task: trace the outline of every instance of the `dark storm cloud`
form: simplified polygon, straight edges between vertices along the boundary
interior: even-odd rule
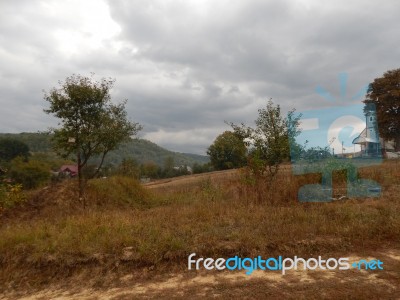
[[[118,79],[112,93],[116,100],[129,99],[127,107],[130,116],[145,126],[142,136],[171,149],[186,152],[204,153],[206,148],[219,133],[229,128],[223,120],[250,123],[257,117],[257,111],[270,97],[287,111],[295,106],[298,110],[330,106],[329,102],[314,91],[320,85],[338,99],[339,95],[338,73],[348,72],[348,98],[357,93],[360,88],[387,70],[399,67],[400,48],[396,45],[400,29],[397,13],[400,8],[400,3],[393,1],[378,2],[348,1],[323,2],[319,1],[198,1],[194,0],[122,1],[85,1],[85,7],[78,1],[72,0],[61,3],[56,1],[17,1],[0,4],[0,79],[1,96],[0,131],[42,130],[55,122],[43,113],[44,104],[42,90],[58,85],[56,81],[74,73],[88,74],[93,71],[99,77],[113,77]]]

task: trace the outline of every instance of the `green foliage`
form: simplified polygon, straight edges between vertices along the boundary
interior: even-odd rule
[[[178,166],[174,167],[173,174],[172,172],[171,177],[183,176],[184,175],[189,175],[190,173],[187,166],[186,165],[182,165],[178,167],[176,167]]]
[[[146,177],[153,178],[158,178],[160,177],[161,169],[154,161],[144,162],[140,167],[140,172],[141,176]]]
[[[246,141],[248,146],[252,148],[249,155],[249,167],[258,175],[262,176],[267,175],[271,177],[275,176],[279,169],[280,164],[290,159],[290,143],[294,142],[295,138],[299,133],[298,127],[301,116],[294,116],[295,109],[288,112],[288,116],[283,118],[279,104],[275,106],[272,100],[268,100],[266,107],[258,110],[259,116],[255,122],[256,126],[254,129],[243,124],[239,126],[232,123],[230,124],[234,130],[235,134],[239,136]]]
[[[193,166],[193,174],[198,174],[202,173],[211,172],[214,170],[210,163],[201,164],[195,163]]]
[[[383,76],[375,79],[369,86],[368,92],[364,101],[365,105],[364,111],[368,110],[371,103],[375,104],[377,115],[378,125],[380,136],[386,139],[395,140],[396,144],[396,150],[400,152],[400,68],[385,72]]]
[[[17,157],[11,162],[11,166],[8,175],[16,182],[22,184],[25,189],[30,189],[35,188],[41,185],[46,183],[50,178],[50,169],[48,165],[42,162],[36,160],[24,161],[21,157]]]
[[[90,178],[94,175],[92,174],[102,175],[100,170],[98,173],[97,170],[97,166],[93,164],[88,163],[85,167],[81,169],[81,173],[84,178]]]
[[[140,178],[140,168],[138,163],[135,159],[129,158],[125,159],[124,159],[118,167],[115,173],[122,176],[138,179]]]
[[[30,152],[28,145],[23,142],[16,139],[5,137],[7,138],[0,138],[0,161],[4,161],[8,162],[15,158],[19,156],[25,158],[23,159],[28,159],[29,155],[30,155],[29,150]]]
[[[110,91],[115,81],[103,79],[99,82],[94,81],[93,78],[84,77],[79,75],[74,75],[67,78],[64,84],[63,82],[60,89],[52,89],[49,94],[45,94],[45,100],[49,102],[50,108],[44,112],[54,115],[60,119],[62,127],[59,129],[53,129],[54,134],[53,139],[56,151],[64,157],[66,157],[70,154],[79,152],[82,159],[82,166],[86,164],[87,160],[92,156],[107,153],[117,147],[119,143],[128,140],[130,136],[134,135],[142,128],[139,124],[128,121],[125,109],[125,102],[116,105],[111,103]]]
[[[0,184],[0,211],[6,209],[6,208],[10,208],[19,203],[25,201],[25,196],[22,191],[22,185],[20,184]]]
[[[96,172],[90,177],[95,176],[100,169],[108,152],[117,148],[120,143],[127,141],[139,131],[142,127],[137,123],[133,123],[128,120],[125,108],[126,101],[119,104],[113,104],[111,101],[110,91],[114,84],[115,80],[103,78],[99,81],[79,75],[72,75],[66,79],[65,83],[60,82],[61,87],[58,89],[54,88],[44,97],[51,107],[44,112],[51,114],[60,119],[61,128],[52,129],[54,146],[57,153],[66,158],[72,153],[77,154],[77,159],[79,183],[79,194],[82,195],[83,191],[83,186],[81,176],[81,169],[86,166],[89,159],[96,155],[101,155],[101,160]]]
[[[173,152],[163,148],[152,142],[147,140],[141,139],[134,139],[122,145],[116,150],[109,153],[106,161],[115,165],[120,164],[124,158],[131,158],[135,159],[139,163],[144,163],[150,161],[154,161],[159,167],[164,167],[165,161],[169,156],[174,160],[174,164],[179,165],[189,165],[191,166],[195,163],[207,163],[210,159],[206,156],[192,154]]]
[[[173,152],[163,148],[147,140],[141,139],[132,139],[122,144],[116,149],[109,152],[105,158],[104,164],[107,164],[117,166],[125,159],[133,158],[140,164],[149,161],[153,161],[159,166],[163,166],[164,162],[167,157],[172,157],[177,165],[186,165],[191,166],[195,164],[205,164],[209,162],[209,158],[206,156],[194,154]],[[52,169],[57,169],[64,164],[73,164],[70,159],[76,159],[75,153],[66,159],[61,159],[53,152],[51,140],[52,135],[43,133],[30,133],[8,134],[0,134],[0,138],[12,138],[23,142],[27,144],[35,157],[42,154],[42,158],[49,162],[52,166]],[[93,156],[88,162],[97,165],[101,162],[101,156]]]
[[[301,158],[305,159],[306,160],[311,163],[322,159],[327,159],[332,157],[332,156],[329,150],[329,148],[328,146],[323,148],[321,147],[311,147],[310,149],[304,150],[302,154],[301,153]]]
[[[217,170],[222,170],[236,168],[244,166],[246,163],[246,158],[247,150],[245,145],[243,141],[239,136],[234,133],[230,131],[226,131],[218,136],[215,140],[212,145],[209,146],[207,153],[210,157],[211,163],[213,167]]]
[[[50,135],[47,133],[39,133],[41,132],[33,133],[28,133],[24,132],[22,133],[15,134],[7,133],[0,133],[0,138],[9,138],[17,140],[26,144],[31,152],[46,152],[50,151],[52,146],[51,144]]]
[[[54,153],[50,152],[45,153],[41,152],[37,152],[39,153],[32,153],[31,158],[32,159],[42,163],[49,166],[49,170],[50,169],[54,171],[58,171],[61,166],[64,165],[72,165],[75,163],[71,160],[61,158]]]
[[[172,177],[176,176],[174,166],[175,168],[175,163],[173,157],[169,156],[165,159],[164,163],[163,176],[164,177]]]

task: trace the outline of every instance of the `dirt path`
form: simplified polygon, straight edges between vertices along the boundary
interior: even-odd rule
[[[291,270],[284,276],[278,271],[254,271],[249,277],[243,272],[219,272],[189,271],[184,273],[165,275],[160,279],[146,281],[139,283],[135,282],[133,275],[126,275],[121,278],[122,286],[113,288],[100,290],[80,288],[50,288],[31,294],[20,295],[12,294],[5,295],[2,299],[16,298],[25,300],[44,299],[56,299],[60,300],[71,299],[152,299],[190,298],[194,299],[207,298],[237,298],[250,299],[268,296],[267,298],[294,299],[302,298],[311,299],[325,299],[346,298],[350,295],[352,299],[400,299],[400,250],[393,250],[383,253],[379,253],[373,257],[350,256],[350,261],[362,259],[374,259],[378,258],[384,261],[385,269],[381,271],[350,270],[340,271],[317,271]]]
[[[144,184],[143,185],[150,189],[155,188],[164,188],[182,186],[203,181],[209,179],[213,181],[217,180],[218,181],[222,181],[233,178],[237,177],[241,169],[232,169],[230,170],[217,171],[199,174],[188,175],[177,177],[152,181]],[[288,172],[291,168],[290,164],[285,164],[281,166],[281,171]]]
[[[151,189],[154,188],[172,187],[188,185],[188,184],[195,183],[199,182],[203,180],[207,180],[224,179],[236,176],[238,170],[227,170],[223,171],[218,171],[206,173],[190,175],[158,180],[142,184],[146,187]]]

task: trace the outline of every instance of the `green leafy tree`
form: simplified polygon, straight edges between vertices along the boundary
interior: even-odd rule
[[[396,151],[400,151],[400,68],[398,69],[392,70],[385,72],[383,76],[375,79],[369,86],[366,97],[364,101],[365,105],[365,111],[368,110],[371,103],[375,104],[377,116],[378,125],[380,136],[388,140],[394,140]]]
[[[54,153],[50,152],[45,152],[39,153],[41,152],[37,153],[33,153],[30,157],[30,159],[35,159],[33,160],[39,161],[47,165],[49,165],[50,169],[54,171],[58,171],[62,165],[72,165],[75,163],[71,160],[65,159],[63,159],[59,157]]]
[[[239,136],[234,133],[230,131],[226,131],[218,136],[215,140],[212,145],[209,146],[207,153],[210,157],[211,165],[217,170],[222,170],[235,168],[244,166],[246,163],[246,159],[247,149],[244,142]]]
[[[311,163],[312,162],[323,160],[325,160],[332,157],[332,155],[329,150],[329,149],[328,145],[327,147],[311,147],[310,149],[304,150],[302,154],[302,158]]]
[[[282,163],[290,159],[290,144],[295,142],[295,138],[300,132],[298,128],[301,115],[295,117],[294,110],[289,111],[287,118],[283,116],[279,105],[275,105],[270,99],[265,108],[258,110],[259,116],[255,122],[256,128],[249,127],[243,124],[240,125],[230,124],[234,130],[235,134],[241,137],[251,149],[249,156],[249,167],[258,175],[267,175],[271,178],[277,174]]]
[[[192,167],[193,173],[194,174],[198,174],[203,173],[203,166],[197,163],[194,163]]]
[[[101,168],[105,157],[110,151],[116,149],[122,142],[127,141],[133,136],[142,128],[138,123],[134,123],[128,120],[125,108],[126,100],[119,104],[112,104],[110,92],[116,80],[103,78],[99,81],[94,80],[93,77],[87,77],[79,75],[73,75],[66,78],[65,82],[60,82],[60,88],[54,88],[44,95],[44,99],[50,104],[50,108],[44,111],[49,114],[52,114],[60,120],[60,128],[52,129],[54,147],[57,153],[64,157],[68,157],[72,154],[76,155],[78,168],[79,196],[82,197],[84,189],[84,179],[82,175],[82,170],[86,165],[89,159],[94,156],[100,156],[101,160],[95,172],[91,177],[95,177]]]
[[[164,161],[163,176],[164,177],[168,178],[173,177],[177,175],[176,173],[177,173],[175,169],[174,168],[175,164],[174,159],[172,156],[167,156]]]
[[[0,160],[3,161],[8,162],[19,156],[24,158],[25,160],[29,158],[30,152],[28,145],[18,140],[10,138],[1,138],[0,141]]]

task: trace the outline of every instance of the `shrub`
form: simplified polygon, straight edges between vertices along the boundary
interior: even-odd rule
[[[20,184],[7,184],[5,185],[0,185],[0,212],[5,209],[8,208],[12,207],[18,203],[19,203],[25,200],[25,197],[22,191],[22,185]]]
[[[44,163],[36,160],[24,161],[20,156],[12,161],[11,166],[9,173],[10,178],[11,178],[16,182],[23,185],[24,189],[32,189],[37,187],[47,182],[50,178],[50,174],[49,167]]]

